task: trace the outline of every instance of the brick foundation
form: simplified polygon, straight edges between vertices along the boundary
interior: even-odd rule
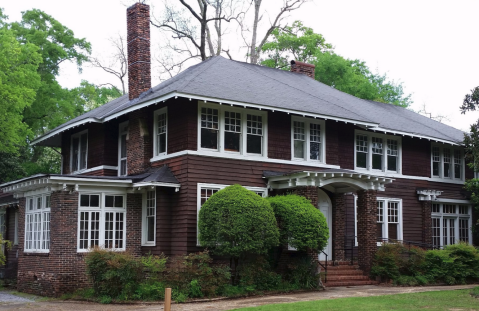
[[[344,194],[334,194],[332,202],[332,223],[332,228],[330,228],[330,232],[332,232],[333,252],[333,260],[340,261],[345,260],[345,253],[344,249],[345,237],[346,211],[346,207]]]
[[[361,190],[357,192],[358,196],[357,201],[357,228],[358,250],[358,264],[365,274],[369,274],[372,265],[372,261],[377,250],[376,234],[377,212],[377,190]]]

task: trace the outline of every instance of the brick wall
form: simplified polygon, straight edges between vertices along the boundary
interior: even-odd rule
[[[151,123],[153,122],[151,114],[148,110],[144,109],[129,113],[129,132],[127,144],[127,161],[128,175],[138,174],[143,172],[149,168],[150,164],[150,159],[152,156],[152,136],[153,136]]]
[[[314,65],[298,61],[292,60],[291,63],[291,71],[294,72],[300,73],[308,76],[309,77],[314,79],[315,77],[315,67]]]
[[[142,213],[142,196],[141,192],[136,194],[127,194],[127,198],[126,233],[126,249],[134,255],[139,257],[141,254],[141,245]]]
[[[423,201],[421,202],[422,208],[422,226],[423,232],[422,241],[423,243],[432,244],[432,227],[431,208],[432,204],[431,201]]]
[[[377,190],[361,190],[357,192],[358,196],[357,203],[357,218],[358,222],[357,226],[358,252],[358,264],[365,274],[369,274],[374,256],[377,250],[376,233],[377,211]]]
[[[7,207],[6,210],[6,224],[7,228],[5,237],[3,238],[12,242],[12,247],[10,250],[6,249],[6,264],[4,267],[0,267],[0,269],[4,274],[4,278],[9,279],[14,279],[17,277],[18,263],[17,253],[18,249],[18,243],[14,245],[15,227],[15,213],[18,209],[15,207]]]
[[[345,241],[346,215],[346,200],[344,194],[334,194],[332,202],[332,228],[330,228],[330,232],[332,232],[333,253],[334,255],[333,260],[340,261],[345,259],[345,255],[344,251],[345,245],[344,246]]]

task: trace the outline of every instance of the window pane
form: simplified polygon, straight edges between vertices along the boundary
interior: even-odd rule
[[[261,116],[247,114],[247,132],[248,134],[259,135],[263,135],[262,131],[263,127],[262,118]]]
[[[294,140],[294,158],[304,158],[304,141],[296,140]]]
[[[124,232],[123,228],[124,224],[124,213],[116,213],[115,234],[115,243],[114,247],[117,248],[123,248],[123,242]]]
[[[218,131],[213,129],[209,129],[203,128],[201,130],[201,148],[214,149],[218,149]]]
[[[433,147],[432,150],[433,171],[433,176],[439,176],[439,171],[440,155],[440,151],[438,147]]]
[[[122,136],[121,134],[121,139],[120,144],[121,142],[120,151],[121,151],[120,156],[121,158],[125,158],[127,156],[126,139],[127,134],[123,134]]]
[[[433,244],[435,247],[439,247],[440,245],[440,218],[432,218],[432,240]]]
[[[439,176],[439,162],[433,162],[433,176]]]
[[[76,137],[72,139],[72,154],[72,171],[77,171],[78,169],[79,151],[79,139],[80,138]]]
[[[114,223],[114,213],[112,212],[107,212],[109,213],[105,213],[105,248],[113,248],[114,242],[113,243]]]
[[[127,160],[121,160],[120,163],[120,175],[123,176],[127,175]]]
[[[225,143],[224,141],[225,147],[225,151],[229,151],[238,152],[240,151],[240,140],[241,136],[240,133],[230,132],[225,132]]]
[[[247,135],[247,153],[258,154],[262,154],[262,136],[252,135]]]
[[[388,226],[388,238],[391,239],[397,240],[398,238],[398,224],[396,223],[389,223]]]
[[[443,151],[443,156],[444,172],[443,170],[444,177],[450,177],[450,166],[451,158],[450,149],[444,148]]]
[[[147,218],[147,241],[150,242],[154,241],[154,217],[152,216],[148,217]]]
[[[460,150],[455,150],[454,153],[454,178],[458,178],[459,179],[461,178],[462,164],[462,155]]]
[[[391,156],[389,154],[387,158],[388,162],[388,170],[393,171],[397,171],[397,157],[395,156]]]
[[[115,196],[114,199],[115,200],[114,203],[114,207],[122,208],[123,206],[123,196]]]
[[[321,155],[321,147],[320,143],[316,142],[310,142],[310,159],[313,160],[321,160],[320,153]]]
[[[158,135],[158,152],[159,154],[167,152],[166,151],[166,133],[163,133]]]
[[[80,159],[80,165],[79,169],[86,169],[87,167],[87,134],[82,134],[80,138],[81,142],[79,143],[81,143],[80,150],[81,148]]]
[[[376,228],[376,235],[379,241],[382,241],[383,237],[382,231],[383,229],[383,225],[385,224],[381,223],[377,223]]]
[[[469,242],[469,223],[468,219],[460,219],[459,222],[459,240],[463,242]]]
[[[373,137],[372,140],[372,154],[373,152],[372,159],[372,168],[381,170],[382,168],[383,147],[383,145],[382,138]]]
[[[366,168],[367,166],[367,153],[358,152],[356,155],[357,159],[357,161],[356,166],[362,168]]]
[[[105,207],[113,207],[114,205],[114,196],[105,196]]]
[[[373,154],[372,157],[372,168],[374,169],[378,169],[378,170],[382,169],[382,155],[377,154]]]
[[[91,196],[87,195],[81,195],[80,198],[80,206],[88,207],[89,205],[89,197]]]
[[[100,206],[99,201],[99,195],[90,195],[90,207],[98,207]]]
[[[397,171],[397,161],[399,153],[398,152],[398,142],[395,140],[388,139],[387,142],[388,146],[387,153],[387,161],[388,161],[387,165],[387,169],[391,171]]]

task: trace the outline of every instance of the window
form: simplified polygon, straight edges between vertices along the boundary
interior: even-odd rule
[[[378,241],[398,240],[402,240],[402,214],[401,210],[402,200],[398,199],[378,198],[377,201],[377,234]]]
[[[148,191],[144,194],[143,205],[143,232],[142,245],[149,246],[156,246],[156,191],[154,190],[152,191]]]
[[[78,240],[78,251],[87,251],[89,248],[97,246],[117,250],[125,250],[126,226],[126,216],[125,195],[85,194],[80,194],[79,211]]]
[[[203,204],[215,193],[224,188],[228,186],[228,185],[207,184],[203,184],[199,183],[198,186],[198,194],[197,199],[198,197],[197,206],[197,232],[198,234],[198,226],[199,212]],[[267,188],[251,187],[244,187],[249,190],[250,190],[259,195],[263,197],[267,196]],[[199,245],[199,238],[198,240],[199,235],[197,234],[197,245]]]
[[[432,177],[445,178],[463,180],[464,168],[464,158],[461,150],[447,146],[437,145],[433,145],[431,149],[431,163]]]
[[[42,195],[44,196],[28,197],[26,198],[25,219],[25,243],[24,248],[25,252],[49,252],[50,242],[50,195]]]
[[[165,108],[160,109],[155,112],[155,126],[154,131],[155,135],[154,144],[155,156],[163,155],[167,155],[167,140],[168,124],[167,111],[167,107],[163,107]]]
[[[119,131],[119,152],[118,150],[119,157],[118,162],[119,172],[119,176],[123,176],[127,175],[127,152],[128,130],[128,122],[123,122],[125,123],[120,124]]]
[[[355,167],[360,169],[373,170],[395,173],[401,173],[400,157],[401,151],[401,138],[387,135],[376,134],[360,131],[356,131],[355,144]]]
[[[213,151],[231,154],[232,155],[245,155],[266,156],[266,113],[263,111],[258,111],[250,109],[243,109],[222,105],[201,104],[199,108],[199,149],[205,151]]]
[[[72,135],[71,141],[71,164],[72,172],[75,172],[83,170],[87,168],[87,160],[88,138],[88,134],[87,130],[82,132],[74,135]]]
[[[312,119],[296,117],[292,117],[292,158],[295,160],[315,161],[324,162],[324,150],[323,150],[325,138],[324,131],[324,122],[322,121]]]
[[[467,205],[446,203],[437,203],[432,204],[431,213],[432,223],[432,242],[434,246],[439,248],[448,245],[454,244],[460,241],[464,242],[471,243],[471,207]]]

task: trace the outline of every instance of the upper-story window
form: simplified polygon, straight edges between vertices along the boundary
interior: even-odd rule
[[[325,162],[324,152],[325,144],[325,130],[324,121],[305,118],[297,117],[292,117],[292,160],[300,160]]]
[[[87,168],[87,163],[88,141],[88,131],[84,131],[79,133],[72,135],[71,140],[71,164],[72,172],[75,172],[83,170]]]
[[[372,133],[360,131],[356,131],[355,142],[355,168],[358,169],[375,170],[384,172],[401,173],[401,139],[395,136]]]
[[[222,105],[201,104],[199,108],[199,120],[198,124],[199,134],[199,150],[229,153],[233,155],[243,155],[266,156],[267,137],[266,134],[266,113],[263,111],[259,111],[251,109],[243,109]]]
[[[155,120],[154,124],[154,133],[155,137],[154,142],[154,150],[155,156],[163,155],[167,155],[167,140],[168,126],[167,107],[157,110],[154,115]]]
[[[437,145],[432,145],[431,152],[432,177],[445,178],[456,179],[463,180],[464,172],[464,158],[461,150],[447,146]]]
[[[25,213],[25,231],[24,250],[27,252],[49,252],[50,244],[50,214],[51,208],[50,199],[50,195],[44,195],[31,197],[27,197],[25,201],[26,202]]]
[[[118,172],[119,176],[123,176],[127,175],[127,151],[128,129],[128,122],[123,122],[125,123],[120,124],[119,131],[119,149],[118,154],[119,156],[118,161],[118,165],[119,169]]]

